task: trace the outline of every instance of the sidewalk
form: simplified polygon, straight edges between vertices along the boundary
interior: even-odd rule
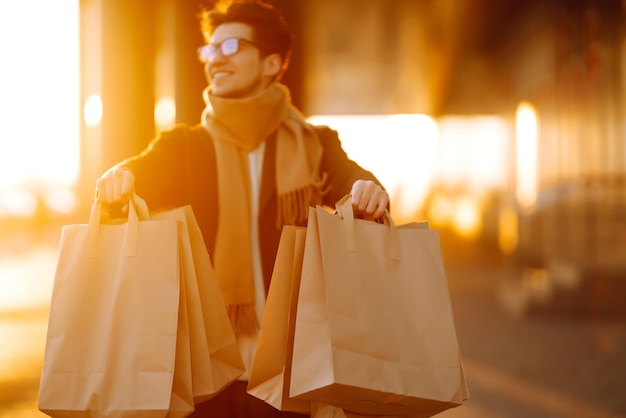
[[[22,234],[5,237],[0,248],[0,418],[20,418],[45,417],[37,409],[37,399],[48,321],[48,309],[56,259],[56,248],[60,231],[51,233],[27,235]]]
[[[501,284],[515,271],[487,268],[450,268],[448,276],[459,341],[470,392],[470,400],[463,406],[439,415],[443,418],[469,417],[536,418],[595,418],[626,417],[626,384],[623,379],[626,374],[626,328],[623,321],[614,319],[513,315],[503,304],[500,292]]]

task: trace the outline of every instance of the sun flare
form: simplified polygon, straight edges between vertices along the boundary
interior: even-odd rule
[[[78,178],[79,160],[79,10],[78,0],[32,0],[27,2],[0,2],[0,48],[3,54],[2,76],[0,80],[0,122],[3,127],[3,134],[0,140],[0,191],[34,184],[72,186]]]

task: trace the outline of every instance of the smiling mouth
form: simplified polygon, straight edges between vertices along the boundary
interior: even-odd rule
[[[212,74],[212,78],[217,79],[229,76],[232,73],[227,72],[219,71]]]

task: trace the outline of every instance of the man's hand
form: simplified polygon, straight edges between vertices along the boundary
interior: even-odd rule
[[[99,178],[96,182],[96,187],[98,199],[104,203],[109,204],[121,204],[125,205],[131,197],[134,190],[135,182],[134,174],[131,171],[115,168],[108,171]]]
[[[389,198],[388,194],[381,186],[370,180],[358,180],[353,184],[351,192],[352,204],[355,214],[363,215],[365,219],[374,220],[383,216],[387,207],[389,202]]]

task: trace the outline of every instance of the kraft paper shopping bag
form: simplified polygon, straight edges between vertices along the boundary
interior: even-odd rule
[[[409,418],[423,416],[423,414],[413,415],[377,415],[356,413],[342,408],[327,404],[315,402],[311,402],[311,418],[396,418],[400,417]]]
[[[180,291],[178,228],[176,221],[146,220],[147,208],[142,200],[135,196],[129,210],[128,221],[120,224],[101,224],[100,201],[94,202],[89,224],[64,226],[62,230],[52,295],[48,330],[39,396],[39,409],[52,417],[185,417],[194,409],[190,385],[185,383],[190,377],[190,358],[184,338],[178,338],[178,333],[186,334],[186,320],[179,316],[179,309],[184,309],[186,302]],[[136,214],[138,206],[144,218],[141,222]]]
[[[337,204],[338,214],[332,214],[322,207],[311,208],[308,222],[296,321],[290,395],[335,406],[358,414],[377,415],[432,416],[446,409],[460,405],[468,396],[437,232],[412,224],[396,227],[389,216],[386,224],[354,219],[350,201],[345,198]]]
[[[179,225],[179,237],[182,287],[186,298],[186,314],[188,318],[189,336],[189,348],[191,359],[192,391],[195,403],[200,403],[212,397],[244,373],[245,369],[222,295],[200,230],[191,206],[186,206],[152,214],[151,219],[176,221]]]
[[[345,410],[341,408],[326,404],[313,402],[311,404],[311,418],[391,418],[394,416],[384,415],[367,415],[354,413],[354,412]]]
[[[279,410],[303,413],[310,413],[310,404],[307,400],[294,399],[289,396],[289,390],[291,375],[291,365],[296,312],[306,228],[295,226],[284,226],[282,231],[259,334],[257,346],[248,384],[248,393],[270,404]]]

